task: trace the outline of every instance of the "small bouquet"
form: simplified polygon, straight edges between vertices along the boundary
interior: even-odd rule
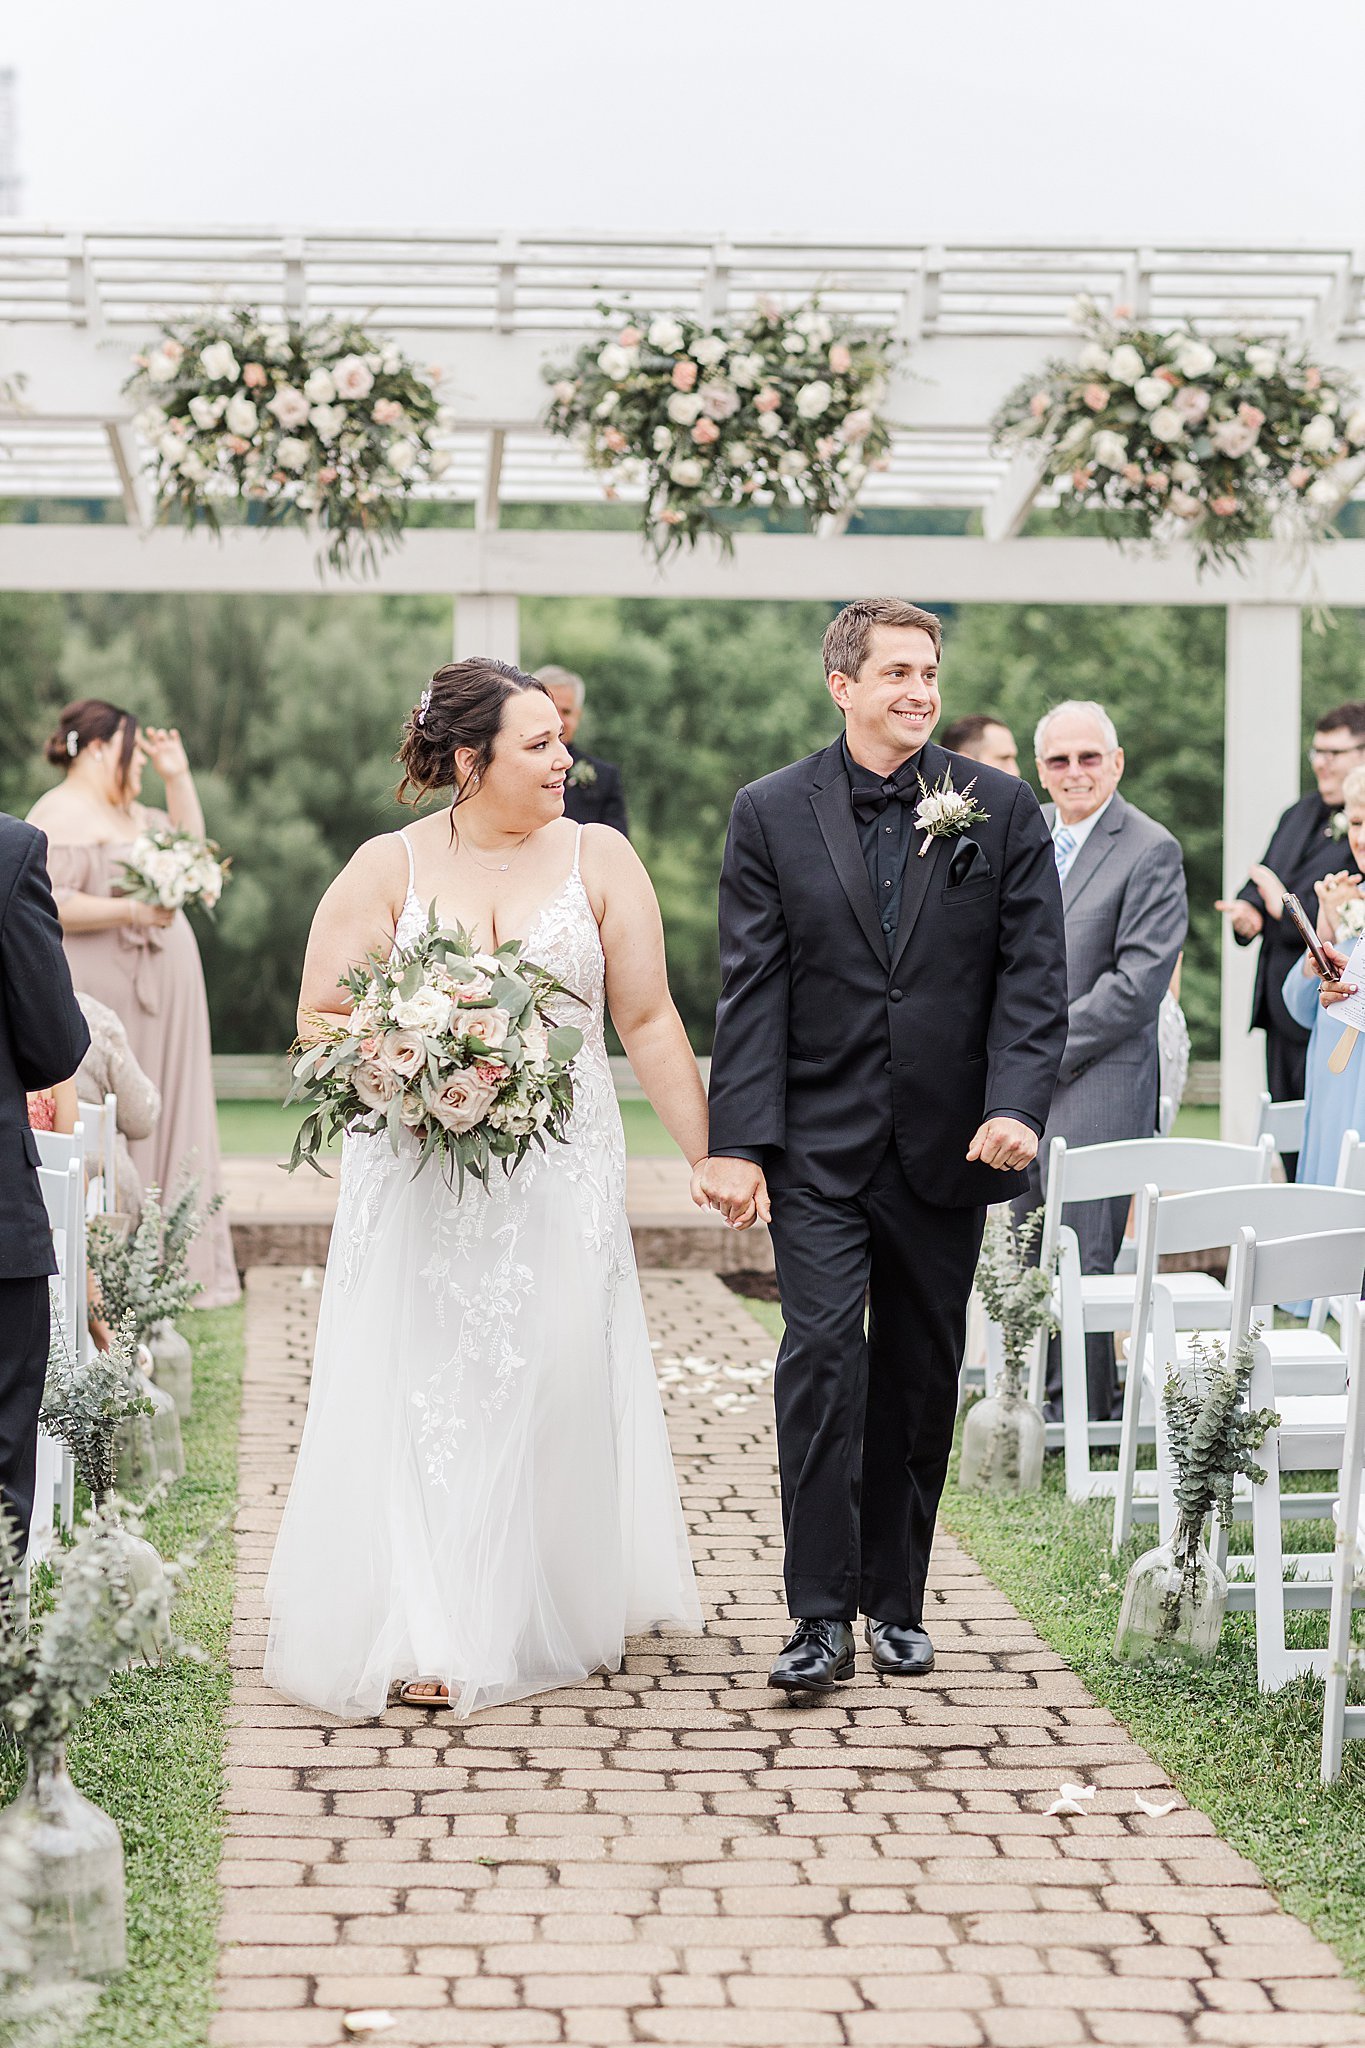
[[[1336,928],[1334,938],[1335,944],[1353,946],[1365,933],[1365,895],[1357,894],[1341,902],[1336,911]]]
[[[563,1143],[573,1104],[572,1063],[584,1040],[580,1029],[555,1022],[549,1007],[554,996],[570,994],[543,968],[522,957],[519,941],[509,941],[492,954],[476,950],[465,930],[442,928],[433,909],[423,934],[385,959],[375,955],[341,980],[354,1005],[345,1024],[323,1023],[319,1037],[298,1052],[288,1101],[310,1104],[294,1143],[290,1171],[304,1161],[319,1170],[316,1154],[340,1132],[387,1133],[396,1152],[405,1132],[420,1148],[418,1167],[436,1154],[457,1173],[460,1193],[468,1173],[486,1186],[494,1159],[510,1175],[534,1143],[544,1150],[547,1137]]]
[[[123,874],[118,893],[167,909],[183,909],[199,905],[211,914],[220,899],[231,861],[222,858],[217,844],[169,825],[145,831],[136,838],[122,864]]]

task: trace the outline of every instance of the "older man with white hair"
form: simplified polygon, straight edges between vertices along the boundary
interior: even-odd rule
[[[556,664],[548,664],[535,671],[535,679],[545,686],[562,719],[562,739],[572,758],[565,786],[565,816],[578,823],[604,823],[628,836],[628,822],[620,769],[615,765],[583,751],[574,743],[585,705],[586,689],[582,676]]]
[[[1067,701],[1045,714],[1034,733],[1038,775],[1051,802],[1044,806],[1062,887],[1068,961],[1068,1034],[1051,1111],[1024,1207],[1037,1205],[1049,1142],[1060,1135],[1071,1146],[1153,1135],[1158,1111],[1158,1015],[1187,930],[1187,897],[1180,847],[1169,832],[1117,794],[1125,760],[1112,720],[1098,702]],[[1112,1272],[1122,1239],[1127,1202],[1081,1204],[1063,1214],[1078,1232],[1083,1272]],[[1094,1335],[1086,1341],[1091,1419],[1110,1419],[1118,1403],[1112,1339]],[[1055,1403],[1054,1367],[1049,1372],[1049,1395]]]

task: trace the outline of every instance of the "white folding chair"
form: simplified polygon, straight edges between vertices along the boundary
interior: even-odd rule
[[[1365,1738],[1365,1705],[1347,1704],[1352,1652],[1352,1614],[1356,1596],[1365,1591],[1361,1570],[1365,1555],[1365,1518],[1362,1514],[1362,1469],[1365,1464],[1365,1374],[1358,1368],[1365,1351],[1365,1305],[1356,1300],[1343,1320],[1343,1335],[1352,1365],[1336,1516],[1337,1528],[1329,1621],[1321,1769],[1323,1782],[1332,1782],[1340,1775],[1344,1740]]]
[[[1262,1092],[1259,1099],[1258,1138],[1269,1136],[1278,1155],[1298,1153],[1302,1150],[1306,1112],[1306,1100],[1273,1101],[1268,1093]]]
[[[38,1147],[40,1163],[43,1168],[64,1170],[74,1158],[80,1160],[84,1172],[85,1148],[85,1127],[79,1120],[70,1134],[39,1130],[34,1132]]]
[[[1248,1399],[1251,1409],[1272,1409],[1280,1417],[1254,1455],[1265,1476],[1248,1487],[1253,1541],[1251,1557],[1226,1557],[1227,1531],[1218,1532],[1219,1559],[1229,1574],[1228,1608],[1255,1611],[1258,1685],[1262,1691],[1275,1690],[1303,1672],[1328,1673],[1328,1651],[1288,1649],[1285,1639],[1285,1609],[1329,1609],[1332,1600],[1333,1554],[1284,1552],[1283,1519],[1325,1518],[1332,1513],[1333,1494],[1282,1494],[1282,1474],[1330,1469],[1340,1473],[1346,1455],[1348,1398],[1360,1375],[1360,1315],[1346,1318],[1347,1349],[1329,1363],[1309,1367],[1276,1359],[1272,1341],[1256,1343]],[[1235,1246],[1230,1281],[1233,1298],[1229,1356],[1244,1342],[1261,1315],[1256,1299],[1303,1298],[1346,1294],[1365,1270],[1365,1226],[1268,1241],[1244,1227]]]
[[[1047,1444],[1064,1447],[1068,1496],[1078,1500],[1114,1494],[1116,1474],[1091,1468],[1090,1450],[1120,1441],[1120,1423],[1089,1420],[1085,1340],[1090,1333],[1112,1334],[1133,1328],[1137,1289],[1135,1272],[1083,1275],[1077,1236],[1060,1221],[1064,1205],[1099,1199],[1130,1199],[1148,1184],[1179,1191],[1268,1183],[1273,1155],[1268,1138],[1251,1147],[1211,1141],[1152,1137],[1072,1149],[1059,1137],[1049,1146],[1045,1212],[1039,1251],[1043,1262],[1058,1261],[1054,1308],[1060,1327],[1063,1422],[1049,1425]],[[1177,1297],[1192,1311],[1200,1304],[1224,1300],[1225,1289],[1208,1273],[1180,1273],[1167,1276]],[[1041,1403],[1047,1346],[1045,1335],[1035,1345],[1031,1371],[1030,1398]]]
[[[64,1167],[39,1165],[38,1177],[52,1232],[58,1272],[56,1306],[65,1339],[74,1357],[87,1339],[86,1295],[84,1165],[78,1148],[72,1151]],[[55,1511],[68,1526],[73,1512],[74,1470],[68,1450],[40,1430],[34,1511],[30,1530],[29,1557],[44,1555],[51,1545]],[[53,1134],[38,1133],[40,1140]]]
[[[87,1175],[87,1215],[109,1214],[117,1208],[117,1102],[114,1093],[107,1093],[99,1104],[81,1102],[78,1107],[84,1132]]]
[[[1265,1239],[1365,1228],[1365,1193],[1313,1185],[1278,1183],[1167,1195],[1149,1185],[1138,1200],[1137,1311],[1130,1335],[1115,1497],[1112,1546],[1117,1555],[1136,1520],[1156,1518],[1164,1534],[1173,1519],[1172,1481],[1159,1428],[1157,1473],[1137,1471],[1136,1458],[1143,1429],[1143,1395],[1158,1418],[1165,1375],[1188,1355],[1188,1335],[1198,1331],[1229,1331],[1232,1313],[1231,1274],[1228,1287],[1201,1300],[1175,1285],[1188,1276],[1158,1271],[1160,1257],[1227,1249],[1230,1254],[1244,1225]],[[1273,1302],[1258,1305],[1268,1348],[1282,1367],[1341,1374],[1342,1352],[1323,1331],[1311,1329],[1273,1330]]]

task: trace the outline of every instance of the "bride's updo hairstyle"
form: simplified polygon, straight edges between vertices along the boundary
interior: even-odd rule
[[[137,741],[139,726],[134,714],[103,700],[85,699],[71,702],[60,713],[56,729],[45,744],[45,758],[52,766],[67,770],[82,751],[93,742],[107,742],[121,735],[117,781],[120,791],[126,791],[130,767]]]
[[[440,666],[408,719],[396,758],[404,773],[396,793],[399,801],[416,805],[429,796],[449,788],[455,789],[454,806],[474,794],[490,763],[507,701],[516,694],[534,690],[550,696],[545,684],[515,666],[487,657],[475,657]],[[466,748],[474,753],[474,767],[463,787],[456,788],[455,753]]]

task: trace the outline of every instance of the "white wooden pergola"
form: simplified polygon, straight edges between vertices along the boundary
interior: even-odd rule
[[[856,244],[689,237],[253,229],[74,229],[0,221],[0,378],[24,378],[21,403],[0,418],[0,497],[104,499],[122,507],[122,523],[0,525],[0,586],[11,589],[317,593],[316,548],[305,534],[234,529],[222,540],[155,528],[123,386],[131,355],[162,323],[214,304],[252,303],[274,317],[348,314],[393,337],[414,359],[443,366],[452,465],[430,494],[473,505],[472,528],[413,530],[367,588],[453,598],[455,651],[517,656],[519,597],[569,595],[780,600],[896,591],[926,603],[1223,604],[1228,609],[1223,872],[1232,891],[1261,852],[1271,820],[1300,790],[1300,613],[1305,602],[1365,607],[1365,540],[1324,546],[1311,565],[1269,545],[1253,549],[1245,572],[1198,576],[1185,549],[1160,557],[1085,538],[1018,538],[1038,489],[1034,463],[1001,461],[991,449],[987,422],[1003,394],[1046,355],[1073,344],[1069,307],[1079,292],[1162,323],[1299,335],[1365,383],[1365,249],[1314,247]],[[570,445],[542,432],[543,366],[599,328],[598,303],[716,315],[745,310],[761,292],[800,298],[817,289],[837,308],[896,331],[909,347],[884,409],[895,425],[889,468],[868,478],[863,507],[979,508],[982,536],[739,535],[732,559],[706,549],[657,569],[635,533],[504,529],[502,505],[596,500],[601,487]],[[1225,1132],[1244,1136],[1254,1115],[1261,1049],[1247,1031],[1251,961],[1225,940],[1222,1010],[1222,1099]]]

